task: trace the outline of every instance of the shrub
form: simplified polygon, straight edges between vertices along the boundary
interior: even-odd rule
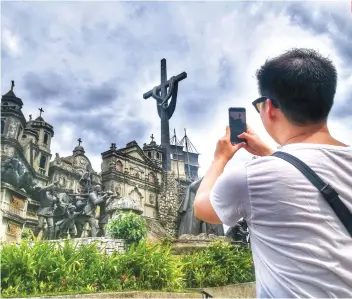
[[[170,255],[170,246],[152,245],[141,242],[137,245],[133,245],[123,254],[115,253],[111,255],[106,255],[93,244],[89,245],[82,244],[78,249],[73,242],[67,241],[62,244],[51,242],[35,241],[33,245],[29,245],[28,242],[22,242],[20,246],[13,244],[3,244],[1,252],[1,287],[3,296],[15,296],[50,293],[81,293],[102,291],[139,290],[165,290],[172,291],[182,289],[184,285],[182,269],[182,263],[179,258]]]
[[[134,285],[134,289],[153,290],[165,290],[170,291],[183,289],[184,285],[183,265],[181,259],[170,254],[171,246],[167,246],[160,244],[147,244],[144,240],[137,245],[134,244],[122,255],[115,254],[116,263],[114,263],[114,269],[116,274],[122,279],[124,283],[129,282]],[[127,288],[131,285],[123,285],[123,289]]]
[[[110,237],[118,239],[124,239],[127,244],[137,243],[142,240],[146,238],[147,234],[147,222],[143,217],[132,212],[127,213],[122,213],[118,214],[115,218],[111,219],[107,225],[107,233]]]
[[[210,287],[221,286],[229,284],[249,282],[255,281],[254,270],[251,252],[248,248],[240,247],[234,247],[229,243],[222,241],[215,241],[209,248],[189,254],[183,257],[185,278],[187,283],[187,287],[192,288]]]

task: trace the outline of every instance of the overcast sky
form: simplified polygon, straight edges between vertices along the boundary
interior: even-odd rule
[[[27,118],[30,113],[35,117],[39,115],[38,107],[44,108],[43,118],[54,126],[55,134],[52,143],[52,154],[58,153],[62,156],[70,155],[80,136],[83,141],[83,146],[96,171],[100,171],[101,153],[109,149],[112,142],[123,148],[129,141],[136,140],[142,147],[152,133],[160,143],[160,123],[154,99],[144,100],[141,95],[160,83],[160,60],[166,57],[169,77],[186,71],[189,77],[180,83],[176,110],[170,122],[170,131],[175,127],[180,140],[184,128],[200,154],[201,173],[205,171],[211,161],[217,140],[223,135],[228,121],[228,108],[244,106],[247,110],[247,122],[268,143],[274,144],[265,131],[251,103],[258,95],[254,72],[268,59],[293,47],[307,47],[316,49],[333,59],[338,69],[339,79],[335,103],[329,122],[333,135],[345,143],[352,144],[352,16],[350,0],[337,2],[205,2],[53,2],[2,2],[1,89],[3,95],[10,89],[10,80],[15,80],[15,94],[24,101],[23,112]],[[239,152],[231,163],[242,163],[251,157],[244,152]]]

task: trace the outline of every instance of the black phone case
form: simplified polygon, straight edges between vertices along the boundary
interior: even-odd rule
[[[245,143],[247,142],[246,139],[241,139],[236,136],[240,134],[236,134],[234,135],[232,131],[231,124],[231,120],[230,111],[231,111],[229,108],[229,125],[231,133],[230,138],[231,143],[234,144],[245,142]],[[237,112],[244,112],[246,115],[246,111],[245,110],[243,111],[238,110],[240,111],[233,110]],[[245,122],[244,131],[242,132],[246,132],[246,124]]]

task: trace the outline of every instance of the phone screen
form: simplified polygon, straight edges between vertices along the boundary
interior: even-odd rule
[[[229,123],[231,134],[231,143],[235,144],[243,142],[247,141],[243,139],[239,139],[237,136],[244,132],[246,132],[246,112],[245,108],[229,108]]]

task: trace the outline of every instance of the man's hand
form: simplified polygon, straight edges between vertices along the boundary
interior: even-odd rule
[[[210,199],[210,193],[216,181],[223,171],[225,167],[228,162],[240,148],[246,144],[241,143],[233,145],[230,140],[230,129],[228,126],[226,129],[226,135],[218,141],[215,152],[214,156],[214,160],[206,174],[203,179],[199,187],[195,198],[194,205],[194,213],[197,218],[208,223],[213,224],[220,224],[222,223],[211,204]]]
[[[217,144],[216,149],[214,156],[214,160],[222,161],[226,164],[234,155],[239,149],[245,146],[245,143],[241,143],[233,145],[230,140],[230,129],[227,125],[226,130],[226,132],[225,136],[220,139]]]
[[[262,141],[260,139],[247,125],[247,132],[241,133],[243,134],[238,135],[238,138],[245,139],[246,139],[247,142],[243,147],[250,153],[257,156],[268,156],[273,155],[274,151]]]

